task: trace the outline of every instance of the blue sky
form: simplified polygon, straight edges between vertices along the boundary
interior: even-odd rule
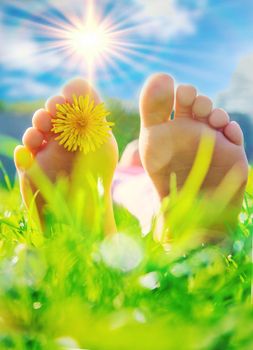
[[[178,83],[191,83],[197,86],[202,93],[215,97],[218,93],[227,89],[232,75],[241,59],[249,54],[253,53],[253,4],[252,0],[151,0],[133,0],[129,1],[117,0],[97,0],[95,6],[96,14],[100,22],[105,18],[109,20],[111,26],[117,24],[120,31],[112,54],[108,54],[107,60],[99,59],[103,66],[94,62],[95,82],[105,97],[114,97],[136,102],[143,82],[151,73],[163,71],[172,74]],[[56,50],[55,46],[61,42],[55,35],[55,31],[50,32],[46,29],[68,24],[73,17],[83,20],[87,14],[88,0],[16,0],[12,1],[2,0],[0,6],[0,37],[2,48],[0,58],[0,70],[1,78],[0,87],[1,99],[9,101],[45,99],[49,95],[57,93],[63,83],[74,76],[87,76],[85,64],[75,57],[69,58],[68,51]],[[117,48],[117,42],[124,42],[124,53],[121,47]]]

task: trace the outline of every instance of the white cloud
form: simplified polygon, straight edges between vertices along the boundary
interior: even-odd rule
[[[227,90],[221,93],[217,97],[216,102],[217,104],[230,112],[236,112],[245,113],[253,116],[253,69],[252,71],[253,63],[253,53],[243,58],[240,62],[232,77],[230,84]]]
[[[34,73],[44,70],[49,70],[55,68],[60,62],[60,57],[51,51],[50,54],[41,52],[40,44],[34,40],[31,35],[26,29],[20,27],[16,27],[2,26],[2,28],[0,27],[2,40],[1,37],[0,39],[3,44],[1,49],[0,62],[7,70],[15,70],[20,69],[25,72]],[[3,40],[5,37],[7,40]]]
[[[2,46],[0,58],[0,63],[5,69],[5,73],[1,79],[1,86],[5,93],[4,95],[8,98],[16,100],[21,98],[28,99],[36,99],[45,98],[55,92],[56,87],[49,84],[44,84],[36,79],[36,74],[51,70],[60,65],[60,59],[54,52],[46,53],[41,53],[39,45],[31,36],[29,32],[20,26],[14,27],[0,25],[0,34],[1,32],[0,42],[5,43]],[[18,74],[19,70],[22,74]]]
[[[15,78],[4,85],[3,79],[1,83],[6,89],[6,93],[9,97],[16,98],[21,94],[25,96],[39,97],[51,94],[52,87],[40,83],[36,78],[37,74],[46,73],[54,70],[61,74],[61,77],[68,79],[71,74],[76,74],[77,70],[83,71],[84,69],[78,63],[74,63],[60,51],[42,52],[42,44],[37,41],[34,37],[36,29],[36,23],[28,22],[24,18],[19,18],[15,24],[11,22],[7,25],[8,16],[0,12],[0,42],[2,43],[0,59],[0,64],[5,68],[5,74]],[[141,35],[144,39],[149,38],[154,40],[159,44],[162,40],[166,40],[178,35],[182,35],[194,33],[196,29],[197,22],[204,10],[206,0],[195,0],[193,7],[186,6],[178,3],[185,0],[131,0],[129,3],[124,0],[118,0],[117,5],[119,10],[123,11],[129,9],[136,14],[131,18],[129,18],[129,25],[134,23],[142,25],[136,29],[134,34],[139,41],[143,40],[137,35]],[[74,11],[77,17],[81,15],[85,11],[84,0],[76,0],[72,2],[64,0],[49,0],[41,2],[30,1],[28,7],[26,2],[13,0],[13,5],[39,16],[46,17],[46,14],[50,14],[51,9],[58,8],[68,16]],[[100,9],[99,2],[101,3],[101,9],[114,0],[97,0],[98,13]],[[17,71],[22,71],[22,77],[17,77]],[[44,29],[37,26],[37,31]],[[6,0],[3,0],[4,3],[10,3]],[[113,19],[117,22],[117,16]]]
[[[193,6],[187,7],[182,4],[180,5],[179,0],[135,0],[136,3],[140,11],[138,15],[142,23],[146,19],[146,26],[141,29],[141,35],[152,37],[162,40],[167,40],[178,35],[193,34],[196,30],[197,21],[203,13],[206,5],[206,0],[199,0],[195,1]]]
[[[158,42],[182,34],[190,34],[195,32],[197,20],[204,11],[206,0],[194,0],[194,6],[188,7],[179,4],[179,0],[133,0],[132,4],[133,10],[136,9],[133,21],[141,26],[136,31],[136,35],[140,35],[147,38],[154,38]],[[42,53],[41,44],[33,38],[35,28],[35,24],[28,23],[22,20],[16,26],[12,26],[4,24],[0,16],[0,42],[4,43],[1,48],[0,63],[8,70],[20,69],[25,72],[32,73],[52,70],[62,64],[62,58],[63,54],[55,51]],[[25,10],[32,13],[42,14],[50,10],[50,6],[53,6],[68,14],[67,8],[70,6],[70,2],[62,0],[49,0],[44,3],[31,2],[30,7]],[[79,15],[83,12],[85,8],[81,0],[75,0],[71,6],[73,11],[77,6],[79,9]],[[124,1],[118,3],[119,7],[122,11],[128,7]],[[103,0],[101,4],[109,3],[113,0]],[[18,2],[14,1],[14,5],[18,6]]]
[[[7,97],[15,100],[20,98],[37,99],[46,98],[49,96],[54,94],[56,89],[53,85],[53,87],[47,84],[42,83],[38,81],[32,77],[15,77],[6,77],[1,80],[1,85],[5,88]]]

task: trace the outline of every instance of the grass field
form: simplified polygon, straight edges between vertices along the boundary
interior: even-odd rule
[[[121,207],[115,207],[115,214],[120,234],[110,238],[105,238],[102,231],[103,211],[98,198],[97,205],[97,225],[91,230],[78,220],[78,216],[72,215],[61,199],[61,192],[49,193],[53,199],[54,209],[43,234],[38,230],[22,204],[17,183],[11,186],[5,173],[5,184],[0,191],[0,350],[48,349],[137,350],[251,350],[253,346],[253,319],[251,290],[252,276],[253,179],[252,172],[237,229],[228,232],[232,243],[226,246],[203,244],[192,247],[189,243],[194,229],[192,212],[182,213],[180,209],[174,210],[174,217],[182,222],[171,252],[152,239],[152,232],[143,237],[137,220]],[[138,135],[137,120],[130,130],[123,135],[121,127],[127,117],[122,110],[121,121],[115,131],[121,152],[127,142]]]

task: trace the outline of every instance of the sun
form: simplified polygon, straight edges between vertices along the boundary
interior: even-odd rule
[[[92,69],[96,65],[103,60],[107,52],[110,50],[112,41],[113,34],[107,24],[97,15],[93,0],[87,1],[87,11],[85,16],[81,18],[76,18],[73,22],[72,20],[72,25],[64,30],[65,38],[65,43],[69,50],[71,50],[74,56],[78,57],[81,61],[85,61],[88,65],[89,69]]]
[[[85,24],[70,30],[68,34],[69,46],[73,49],[74,53],[89,61],[97,59],[109,48],[109,36],[105,28],[100,25],[94,20]]]
[[[130,78],[125,67],[129,67],[139,73],[144,67],[143,58],[149,55],[147,52],[152,49],[152,59],[154,46],[139,42],[140,38],[136,34],[140,28],[142,29],[149,24],[141,22],[138,13],[138,6],[133,8],[128,6],[122,10],[122,6],[116,0],[110,9],[97,0],[76,0],[72,2],[61,1],[61,6],[49,7],[47,15],[41,15],[40,21],[35,21],[35,18],[29,19],[29,25],[33,25],[34,32],[40,43],[39,52],[48,54],[52,52],[52,67],[58,67],[59,62],[64,65],[64,72],[85,75],[86,79],[92,84],[96,83],[98,79],[113,84],[112,75],[130,84]]]

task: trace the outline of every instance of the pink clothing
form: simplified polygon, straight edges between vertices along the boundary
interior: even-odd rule
[[[133,215],[138,219],[142,228],[144,234],[150,231],[153,216],[157,211],[159,206],[159,202],[152,184],[151,180],[145,172],[143,168],[139,166],[125,167],[119,166],[115,174],[113,183],[112,192],[114,202],[123,206]]]

